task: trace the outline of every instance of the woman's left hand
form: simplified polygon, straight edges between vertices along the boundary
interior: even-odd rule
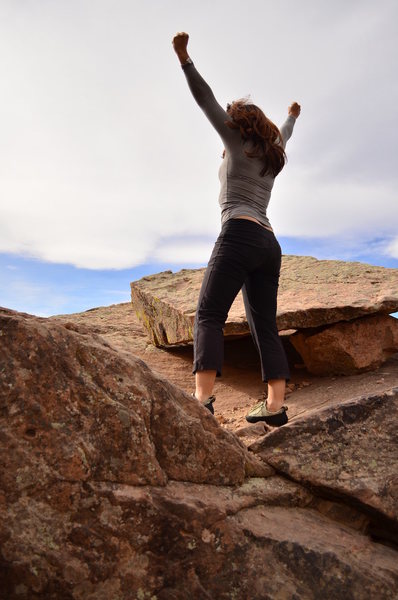
[[[291,104],[288,109],[288,114],[294,116],[296,119],[300,114],[301,110],[301,106],[296,102],[295,102]]]

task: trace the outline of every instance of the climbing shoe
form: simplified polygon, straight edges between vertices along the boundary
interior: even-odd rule
[[[205,401],[201,403],[214,415],[214,410],[213,403],[215,402],[216,398],[214,395],[212,395]],[[192,394],[192,397],[196,398],[194,391]]]
[[[268,410],[266,401],[262,401],[254,406],[246,416],[246,420],[250,423],[255,423],[261,421],[265,422],[270,425],[275,427],[279,427],[286,424],[288,422],[288,418],[286,412],[288,410],[287,406],[282,406],[280,410],[273,412]]]

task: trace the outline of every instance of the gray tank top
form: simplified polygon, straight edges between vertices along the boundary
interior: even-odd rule
[[[184,72],[191,91],[196,101],[221,137],[225,148],[225,156],[219,170],[220,188],[219,202],[221,209],[221,219],[222,225],[229,219],[241,216],[251,216],[267,227],[272,229],[267,214],[267,210],[275,177],[271,174],[259,175],[264,163],[259,158],[250,158],[245,154],[245,150],[250,150],[250,142],[243,142],[239,130],[231,129],[224,122],[233,120],[218,103],[210,87],[198,72],[193,64],[183,65]],[[296,119],[290,114],[280,129],[283,148],[291,135]]]

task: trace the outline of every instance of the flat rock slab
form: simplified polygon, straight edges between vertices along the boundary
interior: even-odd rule
[[[377,511],[381,520],[386,519],[392,532],[395,531],[394,537],[398,540],[398,439],[396,426],[398,418],[398,387],[383,394],[357,398],[334,407],[329,407],[302,420],[298,420],[266,435],[259,441],[251,445],[250,449],[271,465],[279,472],[286,474],[294,480],[343,499],[349,497],[351,502],[373,513]]]
[[[278,301],[277,325],[279,331],[323,326],[341,321],[349,321],[365,315],[380,313],[388,314],[398,310],[398,269],[377,267],[363,263],[316,259],[312,257],[287,255],[283,256]],[[139,318],[146,328],[153,343],[157,346],[168,346],[192,342],[194,317],[200,288],[205,269],[193,270],[183,270],[177,273],[169,271],[146,277],[131,284],[132,304]],[[231,308],[223,335],[228,337],[248,335],[249,331],[241,294],[239,294]]]

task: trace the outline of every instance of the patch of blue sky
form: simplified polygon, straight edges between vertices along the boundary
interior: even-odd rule
[[[312,256],[319,259],[339,260],[350,261],[358,261],[372,265],[398,269],[398,259],[391,256],[385,252],[387,242],[385,238],[380,238],[376,237],[371,240],[362,241],[345,239],[341,237],[334,238],[296,237],[277,236],[284,254],[303,255]]]
[[[178,252],[178,262],[170,262],[171,254],[167,263],[161,260],[126,269],[117,269],[97,270],[78,268],[71,265],[50,263],[31,258],[26,258],[11,254],[0,254],[0,305],[8,308],[41,316],[79,312],[92,308],[130,301],[130,282],[145,276],[169,269],[175,271],[185,268],[197,268],[205,265],[205,262],[182,262]],[[380,251],[384,241],[377,238],[363,245],[342,243],[340,239],[297,238],[278,236],[284,254],[307,255],[322,259],[328,259],[358,261],[374,265],[398,269],[398,260]],[[398,319],[398,312],[393,315]],[[187,239],[184,244],[190,245]]]
[[[70,265],[49,263],[38,260],[7,254],[0,254],[0,305],[15,310],[41,316],[49,316],[57,314],[65,314],[87,310],[91,308],[129,301],[130,297],[130,282],[138,279],[145,275],[159,272],[168,268],[165,264],[145,265],[129,269],[115,270],[94,270],[77,268]]]

